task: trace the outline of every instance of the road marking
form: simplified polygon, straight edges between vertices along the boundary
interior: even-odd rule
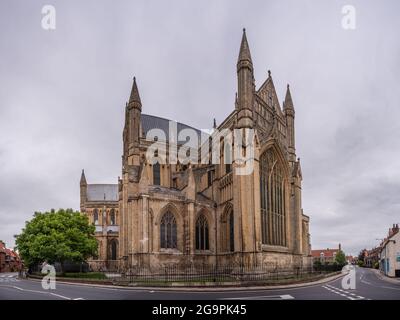
[[[292,296],[287,294],[285,295],[278,295],[260,296],[254,296],[238,297],[224,298],[220,298],[223,300],[261,300],[259,299],[268,300],[287,300],[296,299]]]
[[[330,285],[325,285],[327,286],[321,286],[331,292],[344,297],[350,300],[362,300],[367,298],[355,294],[347,291]]]
[[[72,299],[75,300],[86,300],[82,298],[74,298],[76,299]]]
[[[42,294],[49,294],[58,297],[63,298],[61,299],[71,300],[71,298],[54,293],[50,292],[41,291],[37,290],[26,289],[15,286],[9,286],[9,287],[25,292],[30,292]]]
[[[49,294],[53,295],[54,296],[62,298],[68,300],[73,300],[71,298],[57,294],[49,292]]]

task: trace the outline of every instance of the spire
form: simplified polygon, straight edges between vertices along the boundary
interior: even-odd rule
[[[284,109],[294,109],[294,107],[290,91],[289,87],[289,83],[287,86],[287,88],[284,104]]]
[[[246,35],[246,31],[244,27],[241,43],[240,50],[238,60],[238,64],[242,61],[246,61],[250,62],[251,65],[252,63],[252,61],[249,47]]]
[[[238,117],[237,128],[251,128],[253,124],[252,117],[253,100],[255,91],[254,79],[253,70],[253,66],[251,58],[249,46],[247,40],[245,29],[243,29],[243,33],[237,65],[238,90],[237,99],[237,103],[235,103],[235,107],[238,111]]]
[[[87,183],[84,171],[84,169],[82,169],[81,177],[80,182],[81,185],[86,185]]]
[[[141,107],[141,100],[139,94],[139,93],[136,82],[136,78],[134,76],[133,81],[133,83],[132,88],[128,105],[130,106],[136,104],[140,109]]]
[[[214,117],[213,124],[213,128],[216,129],[217,127],[216,120]]]

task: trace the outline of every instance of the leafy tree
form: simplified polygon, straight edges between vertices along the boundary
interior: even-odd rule
[[[346,262],[346,257],[344,252],[341,250],[339,250],[336,255],[335,258],[335,262],[339,265],[345,265],[347,261]]]
[[[365,252],[366,250],[364,249],[362,250],[361,250],[358,256],[358,260],[357,263],[360,267],[363,266],[364,266]]]
[[[46,261],[50,263],[60,262],[61,266],[61,271],[64,272],[64,262],[68,261],[75,262],[83,262],[89,257],[97,254],[97,241],[94,236],[95,231],[95,227],[89,223],[87,216],[83,215],[79,212],[75,212],[71,209],[55,211],[53,208],[50,212],[35,212],[33,220],[27,222],[21,234],[16,236],[16,246],[25,264],[30,265]]]

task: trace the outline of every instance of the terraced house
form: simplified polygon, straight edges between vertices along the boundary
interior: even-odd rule
[[[142,105],[136,80],[134,78],[129,100],[125,108],[125,122],[123,133],[122,173],[116,184],[96,185],[88,184],[83,171],[80,182],[81,198],[81,209],[96,226],[96,235],[99,242],[99,256],[93,257],[92,266],[101,261],[111,265],[127,266],[138,265],[153,269],[168,265],[184,266],[225,265],[259,265],[275,267],[310,266],[311,260],[309,226],[309,217],[302,213],[302,174],[300,162],[296,155],[295,140],[295,108],[288,85],[282,107],[277,96],[271,73],[257,90],[255,84],[253,63],[245,30],[243,31],[237,65],[238,85],[236,99],[231,108],[226,108],[227,117],[218,126],[214,122],[214,132],[238,130],[245,135],[249,128],[254,133],[253,170],[247,175],[236,174],[236,170],[241,164],[232,155],[233,150],[239,143],[233,139],[232,145],[222,139],[217,164],[211,161],[207,163],[159,161],[150,162],[145,154],[155,142],[167,142],[155,152],[155,157],[162,153],[170,157],[172,143],[178,148],[187,143],[186,132],[194,132],[200,140],[202,131],[180,123],[175,124],[179,139],[171,141],[169,120],[142,113],[146,107]],[[238,148],[243,155],[250,151],[246,143]],[[153,137],[151,129],[160,129],[164,134]],[[189,154],[193,151],[189,145]]]

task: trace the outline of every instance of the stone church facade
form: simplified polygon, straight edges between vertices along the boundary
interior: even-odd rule
[[[173,163],[162,161],[154,163],[147,160],[146,153],[155,140],[147,138],[150,131],[155,128],[164,131],[167,142],[165,150],[157,150],[168,153],[173,142],[169,140],[168,120],[142,113],[142,105],[135,77],[125,112],[125,124],[123,132],[122,174],[117,184],[105,185],[88,184],[83,171],[80,183],[81,209],[95,225],[99,248],[98,256],[93,258],[92,263],[100,261],[121,266],[141,266],[152,269],[172,265],[190,266],[203,265],[259,265],[273,268],[280,267],[311,266],[309,217],[303,214],[302,203],[302,175],[300,161],[296,156],[295,141],[295,110],[289,86],[281,109],[270,72],[264,83],[256,90],[251,55],[244,29],[237,64],[238,89],[234,106],[225,120],[217,126],[214,121],[214,130],[235,129],[246,134],[246,128],[254,131],[254,168],[249,175],[237,175],[235,170],[239,165],[234,158],[232,163],[223,158],[227,156],[223,140],[219,163]],[[185,129],[192,129],[200,135],[200,131],[178,122],[177,127],[178,133]],[[242,152],[247,153],[245,143]],[[183,142],[178,140],[179,147]]]

